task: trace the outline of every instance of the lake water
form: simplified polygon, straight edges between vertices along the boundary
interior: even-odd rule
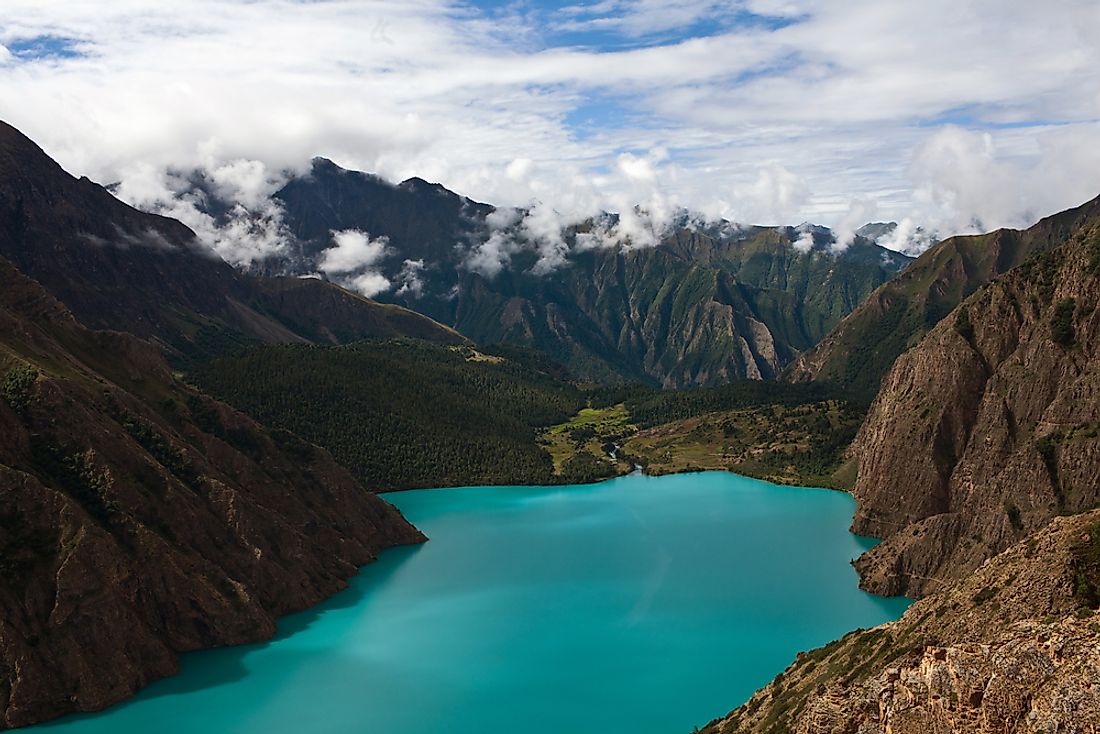
[[[652,478],[634,475],[595,485],[546,488],[473,488],[408,492],[386,496],[433,540],[419,547],[389,550],[352,582],[351,588],[316,609],[282,620],[279,638],[268,643],[185,655],[180,676],[153,684],[133,700],[98,715],[70,717],[32,730],[68,734],[194,733],[273,734],[606,734],[684,734],[737,706],[791,662],[797,652],[817,647],[855,628],[872,626],[899,617],[908,602],[862,594],[849,561],[871,545],[846,531],[855,506],[850,496],[832,491],[779,487],[722,472]]]

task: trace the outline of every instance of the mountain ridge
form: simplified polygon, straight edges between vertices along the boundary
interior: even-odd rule
[[[198,242],[193,232],[176,220],[142,212],[122,202],[91,180],[71,177],[39,147],[10,125],[0,122],[0,254],[64,302],[80,321],[91,328],[124,330],[157,341],[177,356],[202,355],[204,342],[300,342],[323,338],[328,313],[317,311],[318,301],[345,315],[341,328],[345,341],[373,336],[413,335],[442,342],[461,343],[464,337],[417,314],[380,305],[321,281],[301,282],[296,288],[310,293],[310,298],[294,298],[293,309],[285,309],[288,289],[284,284],[238,272]]]
[[[928,249],[902,273],[876,290],[814,347],[801,354],[786,370],[784,379],[795,381],[824,380],[839,383],[868,399],[873,397],[882,378],[896,359],[916,342],[965,298],[989,281],[1019,265],[1032,255],[1062,244],[1083,224],[1100,216],[1100,196],[1077,207],[1045,217],[1027,230],[1000,229],[986,234],[950,237]]]
[[[792,246],[804,233],[796,227],[697,226],[684,218],[655,247],[591,246],[584,244],[617,221],[615,214],[575,225],[560,232],[569,256],[548,274],[543,256],[546,244],[520,226],[525,212],[494,208],[416,178],[396,185],[370,174],[346,170],[319,157],[308,174],[290,179],[272,198],[282,206],[284,222],[293,239],[288,253],[251,265],[263,272],[296,275],[324,271],[324,254],[334,247],[334,234],[352,231],[371,239],[378,251],[363,270],[386,284],[374,298],[416,310],[480,343],[506,342],[537,349],[571,365],[582,377],[598,380],[639,380],[671,387],[719,384],[732,378],[772,379],[801,350],[811,346],[869,293],[910,261],[861,237],[844,252],[833,253],[830,234],[819,232],[806,254]]]

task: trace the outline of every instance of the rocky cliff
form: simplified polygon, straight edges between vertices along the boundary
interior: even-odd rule
[[[883,377],[901,354],[912,347],[942,319],[980,287],[1038,253],[1047,251],[1066,242],[1083,227],[1100,217],[1099,198],[1078,207],[1046,218],[1027,230],[999,230],[985,235],[952,237],[930,248],[898,276],[880,287],[844,319],[817,345],[799,355],[785,373],[785,378],[794,381],[822,380],[835,383],[869,399],[875,395]]]
[[[250,419],[177,381],[155,348],[125,333],[87,331],[55,297],[0,258],[0,549],[0,728],[24,725],[74,711],[96,711],[129,696],[146,683],[177,671],[179,651],[262,640],[274,634],[276,617],[314,604],[345,586],[345,580],[387,546],[424,540],[395,509],[366,491],[323,451],[285,432],[269,433]]]
[[[822,648],[799,655],[795,663],[741,707],[704,728],[704,734],[919,734],[961,732],[980,734],[1065,733],[1093,734],[1100,725],[1100,600],[1100,511],[1060,519],[999,555],[971,574],[914,604],[899,621],[868,630],[860,630]]]
[[[851,450],[860,462],[854,494],[859,503],[853,530],[886,539],[857,562],[865,588],[880,593],[920,596],[970,572],[982,562],[1057,515],[1083,511],[1100,503],[1100,268],[1100,223],[1088,223],[1075,233],[1067,244],[1039,255],[978,291],[894,363]]]

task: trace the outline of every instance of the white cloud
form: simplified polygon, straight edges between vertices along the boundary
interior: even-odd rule
[[[397,279],[401,284],[396,291],[397,296],[406,295],[417,299],[423,295],[425,286],[421,276],[426,267],[424,259],[405,259]]]
[[[813,232],[808,229],[803,231],[802,231],[798,238],[792,243],[792,247],[798,252],[803,254],[807,254],[812,251],[814,244]]]
[[[534,169],[534,162],[530,159],[521,157],[513,160],[506,168],[506,175],[511,179],[515,181],[525,181],[529,179]]]
[[[800,211],[809,198],[810,192],[803,179],[783,166],[774,163],[759,169],[754,184],[735,190],[735,197],[743,202],[743,215],[738,219],[761,224],[782,224],[784,218]]]
[[[906,216],[898,222],[896,228],[890,233],[878,239],[876,243],[888,249],[912,255],[919,254],[936,242],[938,238],[935,233],[928,232],[916,221]]]
[[[333,231],[332,235],[334,246],[323,251],[318,266],[321,271],[327,274],[344,274],[372,267],[385,258],[389,251],[387,238],[371,239],[369,233],[356,230]]]
[[[141,162],[123,168],[116,193],[124,200],[142,209],[178,219],[192,229],[200,240],[228,262],[247,267],[261,260],[285,252],[289,238],[282,219],[283,211],[270,195],[277,187],[277,182],[267,177],[263,164],[255,161],[233,161],[220,166],[210,159],[211,168],[200,167],[196,172],[212,184],[216,196],[227,202],[236,202],[225,215],[216,220],[203,205],[203,194],[193,189],[192,183],[186,176]]]
[[[857,199],[850,202],[848,211],[834,229],[834,242],[831,248],[834,252],[842,252],[852,245],[855,239],[856,231],[860,227],[874,219],[877,213],[877,205],[873,201]]]
[[[377,295],[390,289],[391,283],[384,276],[379,273],[367,272],[342,281],[341,285],[362,295],[368,298],[372,298]]]
[[[551,17],[526,4],[493,16],[447,0],[292,2],[288,0],[76,3],[59,0],[5,0],[0,11],[0,46],[43,35],[73,37],[84,56],[33,62],[0,53],[0,110],[72,171],[105,182],[122,181],[121,193],[137,205],[181,217],[228,260],[250,263],[284,246],[279,215],[258,203],[284,170],[302,170],[318,154],[398,180],[417,174],[477,199],[518,208],[537,201],[569,222],[606,210],[620,213],[619,234],[637,245],[650,241],[680,206],[738,221],[774,224],[810,220],[838,226],[854,199],[874,203],[881,218],[918,222],[945,235],[974,228],[1022,224],[1100,193],[1100,15],[1093,0],[929,0],[920,4],[899,0],[606,0]],[[221,228],[181,199],[171,171],[205,170],[218,191],[232,190],[244,206]],[[612,49],[551,43],[564,26],[579,34],[594,29],[625,41]],[[741,24],[744,11],[789,18],[788,24]],[[482,259],[488,269],[511,258],[499,241]],[[595,108],[596,123],[583,131],[570,115]],[[544,238],[548,266],[561,249],[554,238]],[[688,29],[706,28],[707,36],[687,37]]]
[[[466,261],[467,268],[488,278],[494,278],[509,264],[513,255],[520,251],[521,245],[515,238],[505,231],[498,230],[492,232],[488,238],[473,249]]]
[[[323,251],[318,264],[318,270],[334,278],[336,282],[367,297],[373,297],[391,288],[392,284],[377,267],[390,253],[387,237],[372,239],[368,233],[356,230],[342,230],[332,232],[333,246]]]

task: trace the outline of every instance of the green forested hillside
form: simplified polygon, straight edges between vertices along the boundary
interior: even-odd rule
[[[583,407],[582,393],[572,385],[534,367],[537,361],[511,350],[500,355],[465,347],[446,347],[408,340],[387,340],[337,347],[297,345],[266,346],[214,361],[192,375],[203,388],[271,426],[288,430],[329,450],[373,491],[476,484],[549,483],[554,481],[552,459],[535,441],[536,428],[562,422]]]
[[[849,396],[841,390],[827,383],[793,384],[753,380],[742,380],[719,387],[676,391],[656,389],[641,385],[602,388],[592,392],[591,399],[594,405],[625,403],[632,421],[643,429],[708,413],[766,406],[781,406],[790,407],[836,399],[847,401]]]

